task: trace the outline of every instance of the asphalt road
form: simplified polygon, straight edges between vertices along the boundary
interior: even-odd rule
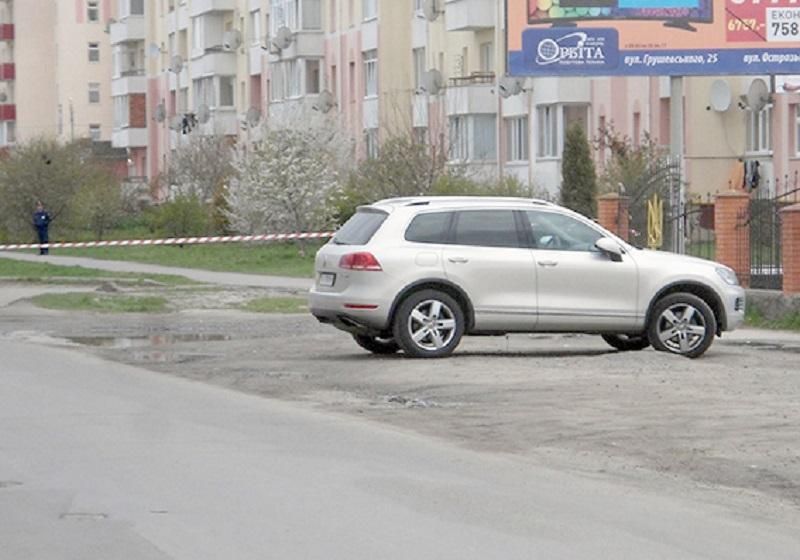
[[[45,559],[330,559],[643,558],[796,559],[800,546],[797,527],[761,521],[725,508],[610,483],[599,477],[568,475],[525,461],[464,450],[439,441],[347,417],[315,412],[304,408],[110,362],[78,352],[0,340],[0,559]]]

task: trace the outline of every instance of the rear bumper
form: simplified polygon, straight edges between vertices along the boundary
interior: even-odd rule
[[[322,292],[312,289],[309,294],[309,307],[311,314],[323,323],[330,324],[344,331],[357,334],[376,334],[385,333],[389,328],[389,305],[377,302],[373,299],[368,300],[343,293]],[[373,308],[358,308],[353,306],[376,306]]]

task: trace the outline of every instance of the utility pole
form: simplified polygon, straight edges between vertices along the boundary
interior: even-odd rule
[[[69,102],[70,124],[70,140],[73,141],[75,140],[75,125],[74,112],[73,101],[70,97]]]

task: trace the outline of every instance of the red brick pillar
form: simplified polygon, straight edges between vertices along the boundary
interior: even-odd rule
[[[749,194],[739,191],[730,191],[716,196],[715,209],[716,260],[732,268],[736,273],[743,287],[748,287],[750,282],[750,229],[748,223],[750,198]]]
[[[626,241],[629,239],[629,223],[628,198],[616,193],[610,193],[598,197],[598,220],[600,225],[619,236]]]
[[[785,294],[796,294],[800,293],[800,204],[795,204],[781,210],[781,233],[783,277],[783,290]]]

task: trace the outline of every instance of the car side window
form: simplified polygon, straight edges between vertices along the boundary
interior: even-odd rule
[[[453,212],[436,212],[417,215],[411,222],[406,231],[405,238],[407,241],[420,243],[443,244],[448,242],[448,238]]]
[[[597,240],[603,237],[602,233],[581,221],[570,216],[554,212],[538,211],[527,211],[526,215],[529,221],[535,248],[545,250],[578,251],[595,251],[595,244]]]
[[[517,248],[522,246],[517,229],[513,211],[509,210],[478,210],[474,211],[462,211],[457,213],[454,240],[454,244],[490,247],[504,247]]]

